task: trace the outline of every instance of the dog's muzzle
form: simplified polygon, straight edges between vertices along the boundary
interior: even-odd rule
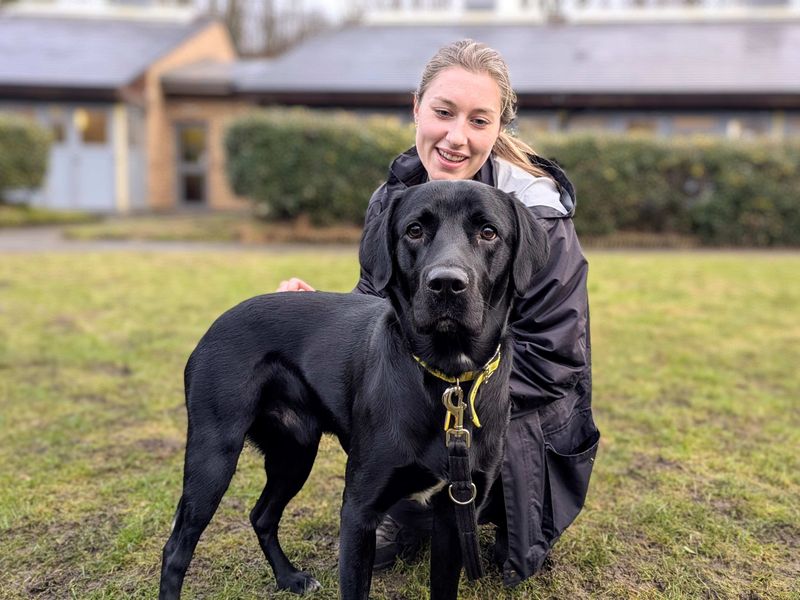
[[[424,330],[442,333],[474,332],[479,330],[482,322],[481,305],[474,279],[467,270],[459,266],[447,265],[439,265],[431,268],[422,275],[422,281],[417,293],[417,300],[414,311],[417,324]]]
[[[457,267],[451,267],[440,266],[431,268],[425,280],[426,289],[432,294],[441,299],[451,296],[455,296],[463,294],[467,291],[470,281],[468,273],[464,269]]]

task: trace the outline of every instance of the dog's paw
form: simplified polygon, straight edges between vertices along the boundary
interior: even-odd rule
[[[321,584],[313,577],[308,573],[303,571],[299,571],[282,578],[277,583],[278,590],[287,590],[293,593],[301,595],[310,593],[322,588]]]

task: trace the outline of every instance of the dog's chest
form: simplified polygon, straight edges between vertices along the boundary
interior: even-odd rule
[[[410,496],[411,499],[423,505],[428,505],[432,497],[444,488],[447,482],[444,480],[440,479],[436,484],[426,489],[415,493]]]

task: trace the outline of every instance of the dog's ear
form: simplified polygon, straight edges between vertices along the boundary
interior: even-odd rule
[[[550,248],[547,234],[543,227],[524,204],[511,192],[510,201],[514,210],[517,226],[517,242],[514,251],[512,278],[516,293],[524,294],[531,286],[534,275],[544,267],[549,258]]]
[[[385,289],[392,277],[393,268],[392,215],[401,195],[399,194],[388,199],[387,206],[379,213],[366,220],[365,228],[362,234],[359,250],[359,260],[362,271],[367,275],[376,291],[380,292]]]

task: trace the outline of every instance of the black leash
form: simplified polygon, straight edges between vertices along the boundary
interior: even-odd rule
[[[462,436],[452,436],[448,445],[450,484],[447,492],[454,503],[455,514],[464,568],[468,579],[474,581],[484,576],[484,570],[481,562],[475,503],[476,488],[471,479],[471,471],[466,438]]]
[[[464,413],[468,405],[463,400],[464,393],[460,386],[460,381],[474,381],[469,397],[470,417],[475,427],[481,426],[476,409],[476,398],[479,390],[498,368],[501,360],[500,345],[493,356],[480,370],[466,372],[456,377],[452,377],[430,366],[414,354],[415,360],[431,374],[453,385],[445,390],[442,399],[447,411],[444,425],[446,446],[448,451],[450,482],[448,493],[454,504],[455,515],[464,568],[469,581],[477,580],[485,574],[481,560],[475,502],[477,490],[471,479],[471,470],[468,451],[471,443],[471,432],[463,427]]]
[[[447,429],[445,437],[448,453],[450,484],[447,491],[454,504],[455,515],[464,568],[469,581],[477,580],[485,574],[481,562],[475,502],[477,489],[471,479],[471,470],[468,450],[471,442],[470,432],[463,428],[463,414],[466,407],[463,401],[463,392],[456,381],[456,385],[446,390],[443,395],[443,402],[448,412],[455,419],[454,427]]]

